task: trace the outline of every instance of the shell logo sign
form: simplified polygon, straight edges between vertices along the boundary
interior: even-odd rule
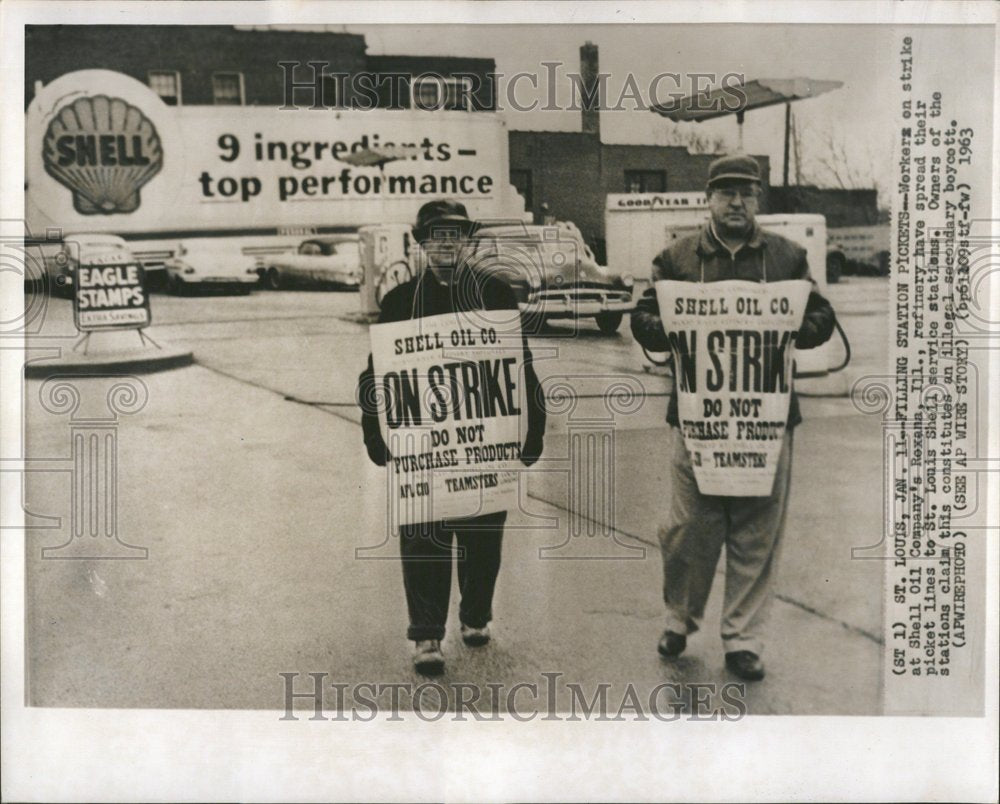
[[[104,69],[69,72],[39,88],[27,111],[25,134],[25,216],[31,231],[104,232],[150,241],[165,233],[174,240],[182,233],[272,235],[278,227],[336,227],[348,229],[375,223],[412,223],[420,206],[431,197],[460,197],[474,217],[523,218],[523,200],[509,182],[507,128],[499,114],[405,110],[283,110],[262,106],[167,105],[150,87],[132,77]],[[384,164],[365,161],[366,152],[398,157]]]
[[[135,211],[140,206],[140,189],[161,170],[164,155],[156,128],[141,110],[121,98],[97,95],[92,97],[82,97],[62,107],[49,123],[43,142],[43,161],[46,172],[71,191],[75,210],[84,215],[126,214]]]

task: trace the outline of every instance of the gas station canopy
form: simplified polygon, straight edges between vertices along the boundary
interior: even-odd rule
[[[653,106],[651,110],[675,122],[699,122],[735,113],[738,126],[740,151],[743,147],[743,124],[745,111],[781,104],[786,105],[785,122],[783,179],[784,186],[788,186],[790,129],[791,123],[791,102],[811,98],[842,87],[844,82],[829,80],[816,80],[802,77],[787,79],[757,79],[739,84],[715,89]],[[743,102],[739,102],[735,97],[737,87],[744,95]]]
[[[675,122],[689,121],[698,122],[736,113],[740,119],[745,111],[815,97],[843,86],[843,82],[818,80],[806,78],[776,79],[761,78],[746,82],[741,85],[730,85],[724,89],[720,88],[653,106],[653,111]],[[734,92],[738,87],[745,95],[746,101],[734,109]]]

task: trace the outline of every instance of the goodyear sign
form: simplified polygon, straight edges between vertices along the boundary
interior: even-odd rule
[[[123,328],[142,328],[148,326],[151,320],[149,301],[143,266],[131,259],[118,261],[110,257],[97,263],[82,264],[75,269],[73,277],[74,301],[74,317],[77,328],[81,331],[87,331]]]

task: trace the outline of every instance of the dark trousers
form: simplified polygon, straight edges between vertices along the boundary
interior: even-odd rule
[[[404,584],[409,614],[408,640],[443,639],[448,611],[452,576],[453,540],[457,542],[458,581],[461,594],[460,621],[469,627],[482,628],[492,620],[492,599],[501,560],[501,544],[507,512],[444,522],[439,521],[402,527],[399,532]]]

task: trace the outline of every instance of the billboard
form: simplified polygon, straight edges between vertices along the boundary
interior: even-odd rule
[[[26,210],[32,231],[57,226],[68,232],[98,231],[132,235],[265,229],[292,225],[354,228],[369,223],[412,223],[420,205],[431,198],[452,197],[464,203],[473,217],[524,217],[523,200],[509,183],[507,129],[496,113],[386,110],[289,109],[223,106],[167,106],[151,89],[131,77],[105,70],[84,70],[65,75],[41,89],[29,107],[26,134]],[[399,157],[381,167],[359,164],[358,154],[373,150]]]

